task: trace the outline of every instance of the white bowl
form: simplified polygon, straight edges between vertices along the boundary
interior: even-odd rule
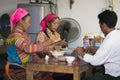
[[[68,48],[67,50],[66,48],[66,53],[67,55],[71,55],[73,53],[74,49],[72,48]]]
[[[67,63],[71,63],[70,64],[75,60],[75,57],[73,56],[65,56]]]
[[[53,50],[55,51],[50,51],[55,58],[58,58],[58,56],[63,56],[65,53],[65,51],[59,51]]]

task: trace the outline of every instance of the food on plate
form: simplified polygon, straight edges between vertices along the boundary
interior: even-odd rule
[[[59,52],[61,51],[61,46],[55,46],[55,50]]]

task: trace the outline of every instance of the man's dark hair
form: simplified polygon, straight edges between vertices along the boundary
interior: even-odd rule
[[[110,28],[116,27],[115,26],[117,22],[117,15],[114,11],[106,10],[104,11],[98,15],[99,20],[100,24],[104,23]]]

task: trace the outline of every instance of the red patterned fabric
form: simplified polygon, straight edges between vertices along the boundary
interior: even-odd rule
[[[47,23],[51,21],[51,20],[57,16],[55,13],[51,13],[46,16],[44,18],[40,23],[40,28],[41,26],[43,31],[46,30],[47,27],[46,26]]]
[[[10,24],[11,30],[15,24],[21,19],[29,13],[23,8],[18,8],[18,10],[17,8],[11,16],[10,19]]]

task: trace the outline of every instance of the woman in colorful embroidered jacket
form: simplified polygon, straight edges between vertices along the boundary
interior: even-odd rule
[[[10,18],[11,33],[8,37],[6,41],[7,48],[6,52],[7,50],[8,58],[8,62],[6,66],[6,70],[7,78],[11,80],[26,80],[25,66],[27,62],[34,61],[34,60],[33,56],[34,57],[39,60],[40,59],[36,56],[35,52],[38,52],[45,51],[45,52],[50,50],[46,45],[45,47],[42,43],[36,44],[32,44],[32,42],[29,35],[26,31],[30,26],[30,21],[31,17],[29,13],[24,9],[23,8],[19,8],[17,9],[13,12],[13,13]],[[55,46],[53,45],[49,46],[51,47]],[[37,79],[40,80],[45,80],[43,79]]]
[[[60,46],[62,46],[60,47],[68,45],[67,44],[67,42],[65,40],[61,40],[60,35],[57,31],[59,25],[60,19],[55,13],[51,13],[47,15],[46,15],[40,23],[40,26],[42,30],[38,33],[36,40],[36,43],[39,43],[37,44],[41,43],[45,46],[48,46],[51,50],[56,47],[55,46]],[[46,74],[50,75],[50,73],[43,73],[42,71],[41,75],[46,75]],[[51,46],[53,46],[54,44],[54,47]]]
[[[38,33],[38,35],[36,39],[36,43],[41,43],[46,46],[48,46],[50,49],[55,48],[50,46],[54,45],[59,46],[63,46],[67,45],[67,42],[65,40],[61,40],[60,35],[57,31],[59,25],[60,19],[55,13],[51,13],[46,16],[44,18],[40,23],[40,27],[43,29]]]

